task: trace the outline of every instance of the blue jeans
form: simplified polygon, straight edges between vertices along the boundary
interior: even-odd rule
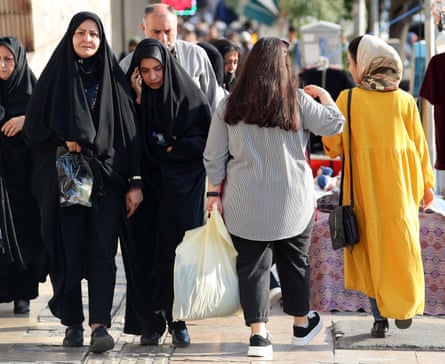
[[[371,310],[375,320],[385,320],[386,318],[382,316],[381,315],[377,306],[376,300],[374,298],[368,297],[371,306]]]

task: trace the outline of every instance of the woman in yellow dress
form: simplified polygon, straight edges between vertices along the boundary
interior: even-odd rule
[[[348,49],[349,68],[357,87],[352,89],[351,120],[346,123],[343,133],[330,137],[323,137],[324,149],[330,157],[344,156],[345,170],[343,191],[344,201],[348,202],[350,193],[349,147],[351,148],[354,200],[360,235],[360,243],[344,251],[345,288],[364,292],[369,297],[375,321],[370,336],[384,338],[389,328],[388,318],[393,318],[397,327],[403,329],[408,328],[416,314],[422,314],[424,310],[424,277],[419,236],[419,207],[427,208],[432,203],[434,196],[433,191],[434,177],[429,157],[427,144],[414,97],[399,88],[403,67],[396,50],[377,37],[365,34],[352,40]],[[337,104],[343,114],[347,116],[347,89],[338,96]],[[347,134],[351,125],[351,140]]]

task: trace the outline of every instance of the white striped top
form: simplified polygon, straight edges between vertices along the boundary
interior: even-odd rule
[[[242,122],[231,126],[223,121],[226,102],[221,102],[213,116],[204,154],[204,162],[209,182],[216,186],[224,181],[223,201],[223,213],[228,231],[235,235],[249,240],[266,241],[278,240],[298,235],[306,228],[314,212],[315,205],[314,184],[311,169],[305,158],[305,150],[310,137],[310,131],[318,135],[335,135],[343,131],[344,118],[335,104],[321,105],[299,89],[297,93],[299,105],[301,126],[299,132],[287,131],[280,128],[261,128],[255,125],[248,125]]]

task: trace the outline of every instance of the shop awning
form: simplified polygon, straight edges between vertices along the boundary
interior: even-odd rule
[[[249,18],[269,26],[273,25],[277,19],[279,14],[278,0],[249,0],[243,10],[243,15]]]

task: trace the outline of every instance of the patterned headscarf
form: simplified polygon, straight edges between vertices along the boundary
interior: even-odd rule
[[[364,35],[359,43],[357,53],[357,72],[360,79],[358,86],[364,89],[380,91],[389,91],[396,90],[399,86],[402,77],[403,67],[401,59],[397,51],[383,40],[375,36],[369,35]]]

